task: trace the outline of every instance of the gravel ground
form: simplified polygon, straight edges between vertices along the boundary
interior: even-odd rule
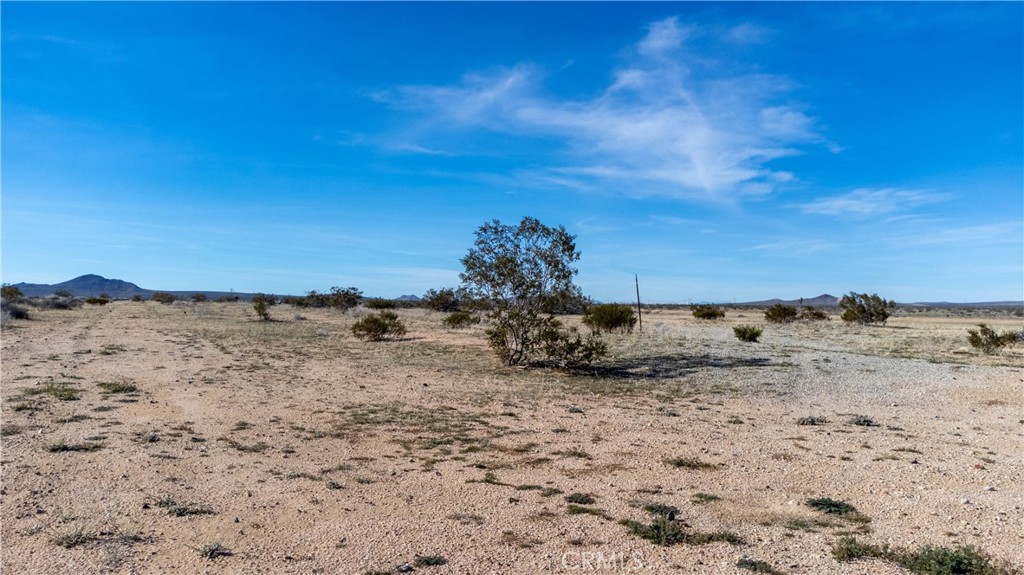
[[[402,342],[361,343],[347,332],[356,315],[272,307],[277,323],[259,323],[245,305],[166,306],[125,302],[68,312],[44,312],[3,332],[2,566],[9,573],[387,573],[408,562],[424,573],[748,573],[742,562],[762,561],[781,573],[903,573],[881,559],[838,563],[830,552],[840,537],[905,548],[974,546],[1009,567],[1024,568],[1024,434],[1024,364],[1017,349],[989,358],[962,351],[963,332],[978,318],[895,318],[886,328],[856,328],[836,322],[767,328],[760,344],[740,344],[730,326],[758,319],[756,312],[731,313],[723,322],[700,322],[681,312],[660,312],[645,319],[647,333],[611,337],[612,355],[597,376],[501,368],[483,346],[480,328],[454,332],[440,329],[440,316],[419,310],[401,310],[410,332]],[[620,521],[653,522],[649,504],[676,507],[673,524],[688,535],[731,534],[735,541],[661,546],[636,537]],[[858,510],[853,516],[828,515],[807,506],[808,498],[843,500]],[[570,494],[590,495],[594,502],[571,508]],[[97,444],[94,451],[58,451],[54,447]],[[824,417],[820,425],[797,425],[800,417]],[[79,399],[61,400],[54,389],[71,389]],[[1013,319],[991,318],[991,324],[1015,327]],[[433,566],[424,557],[443,557],[446,564]]]

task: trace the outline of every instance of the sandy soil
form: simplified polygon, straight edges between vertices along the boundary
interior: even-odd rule
[[[1024,355],[1019,348],[984,357],[966,347],[966,329],[983,320],[1000,329],[1021,329],[1020,317],[895,317],[884,327],[848,326],[839,321],[766,328],[760,344],[739,343],[730,328],[739,323],[763,324],[759,310],[734,311],[718,322],[696,321],[684,311],[660,311],[644,317],[644,333],[609,336],[612,355],[594,375],[501,368],[483,344],[482,327],[452,332],[441,328],[442,315],[419,310],[400,310],[410,332],[402,341],[369,344],[353,338],[348,328],[361,314],[273,307],[274,322],[259,322],[246,304],[175,304],[117,302],[101,307],[42,312],[2,333],[2,566],[5,573],[389,573],[407,562],[423,573],[750,573],[737,562],[757,560],[782,573],[903,573],[885,560],[837,562],[830,551],[844,535],[875,545],[975,547],[1010,567],[1024,568]],[[651,524],[650,503],[676,507],[675,524],[688,534],[715,534],[724,541],[660,546],[633,535],[621,519]],[[831,516],[807,506],[807,499],[824,497],[849,503],[858,513]],[[798,418],[825,417],[821,425],[798,425]],[[853,425],[863,415],[876,425]]]

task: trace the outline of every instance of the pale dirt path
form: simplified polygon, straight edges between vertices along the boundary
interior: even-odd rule
[[[452,333],[434,328],[439,316],[403,310],[411,329],[408,341],[365,345],[347,334],[352,317],[302,310],[310,319],[297,322],[285,308],[271,311],[286,321],[266,325],[248,321],[239,306],[181,307],[121,303],[71,312],[51,312],[3,333],[3,424],[18,431],[3,437],[2,558],[5,573],[356,573],[391,568],[420,554],[445,556],[448,565],[417,568],[426,573],[592,573],[583,562],[600,558],[616,572],[750,573],[735,567],[741,557],[765,560],[784,573],[900,573],[884,561],[837,563],[829,554],[835,539],[862,526],[821,515],[801,503],[809,497],[827,496],[849,502],[871,520],[861,540],[905,546],[972,544],[1019,567],[1023,565],[1022,373],[1019,368],[965,366],[805,349],[794,332],[752,349],[728,340],[722,329],[662,316],[663,327],[681,334],[666,352],[663,375],[612,383],[632,393],[593,393],[608,382],[548,372],[509,372],[495,366],[476,333]],[[744,544],[659,547],[630,535],[615,519],[651,520],[637,505],[652,502],[674,505],[692,530],[734,532]],[[21,409],[20,390],[53,379],[82,391],[79,401],[42,400],[37,410]],[[568,515],[566,493],[590,493],[609,520],[590,514]],[[72,444],[94,438],[105,447],[94,452],[50,453],[45,448],[62,439]],[[216,513],[175,517],[155,503],[167,498]],[[688,456],[721,467],[705,471],[671,468],[663,459]],[[53,544],[53,538],[78,531],[97,538],[68,550]],[[134,382],[140,393],[103,395],[96,382]],[[217,541],[235,554],[208,561],[197,550]],[[825,415],[825,426],[796,426],[797,417]],[[873,416],[879,427],[848,425],[855,413]],[[693,502],[695,493],[713,494],[719,501]],[[60,423],[76,413],[91,419]],[[744,366],[742,356],[766,361]]]

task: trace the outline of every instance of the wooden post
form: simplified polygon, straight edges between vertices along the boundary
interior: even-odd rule
[[[639,275],[635,274],[635,279],[637,299],[637,312],[639,323],[639,331],[642,332],[642,323],[641,304],[639,288],[638,281],[638,276]]]

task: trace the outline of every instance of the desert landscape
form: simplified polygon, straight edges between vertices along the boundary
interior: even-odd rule
[[[482,327],[444,329],[440,313],[414,308],[397,310],[409,332],[394,342],[363,342],[349,328],[369,311],[271,307],[272,321],[259,321],[248,302],[115,302],[71,310],[39,310],[2,331],[2,565],[7,573],[556,573],[614,572],[685,573],[908,573],[888,557],[838,561],[842,547],[966,550],[988,558],[985,572],[1014,572],[1024,567],[1024,409],[1024,357],[1020,345],[984,355],[966,345],[966,330],[983,321],[996,328],[1019,330],[1021,319],[1005,311],[898,311],[885,326],[850,325],[840,320],[767,326],[759,344],[738,342],[731,328],[742,323],[764,325],[762,309],[730,309],[720,321],[697,320],[685,309],[652,309],[643,314],[643,332],[606,335],[610,354],[586,373],[504,367],[487,347]]]

